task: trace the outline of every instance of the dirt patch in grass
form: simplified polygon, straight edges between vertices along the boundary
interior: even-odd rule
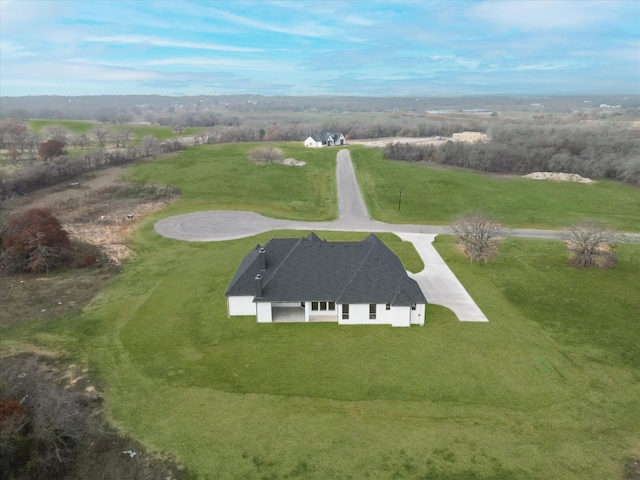
[[[179,192],[176,188],[154,185],[141,185],[122,181],[122,175],[127,167],[113,167],[96,172],[93,177],[81,182],[79,187],[70,187],[65,184],[40,191],[30,196],[11,200],[2,204],[4,214],[8,215],[31,208],[49,208],[59,220],[72,239],[74,252],[78,263],[82,264],[84,257],[91,256],[96,260],[86,263],[92,266],[87,268],[52,272],[47,275],[36,276],[27,274],[0,278],[2,285],[0,289],[0,328],[71,314],[82,309],[100,289],[108,279],[120,271],[119,265],[129,254],[127,243],[128,235],[138,221],[151,212],[161,209],[168,203],[178,198]]]
[[[636,458],[630,458],[625,467],[623,475],[620,480],[640,480],[640,457]]]
[[[384,148],[387,144],[402,143],[406,143],[422,145],[429,145],[440,146],[453,139],[451,137],[437,136],[435,137],[391,137],[371,139],[366,139],[350,140],[348,144],[361,144],[370,147],[375,147]]]
[[[126,246],[127,237],[133,225],[146,214],[162,209],[166,204],[178,198],[179,190],[170,187],[153,185],[140,185],[123,181],[122,177],[127,168],[118,166],[97,171],[84,176],[76,182],[62,184],[38,191],[31,195],[12,199],[3,203],[2,208],[8,214],[32,208],[48,208],[60,221],[73,240],[98,247],[106,256],[109,262],[119,264],[127,257],[129,252]]]

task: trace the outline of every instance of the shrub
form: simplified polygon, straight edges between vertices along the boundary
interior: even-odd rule
[[[41,158],[45,160],[60,156],[64,154],[64,145],[60,140],[51,139],[39,145],[38,153]]]
[[[610,246],[617,241],[617,235],[606,227],[597,223],[583,223],[569,227],[566,237],[567,247],[570,253],[569,263],[576,268],[588,268],[594,266],[604,269],[616,267],[617,263],[617,256]]]
[[[250,151],[247,154],[249,159],[255,162],[280,162],[284,159],[284,155],[282,150],[274,147],[267,146],[263,146]]]
[[[34,272],[46,272],[50,269],[61,264],[64,254],[70,246],[69,236],[60,223],[48,210],[38,209],[30,209],[9,219],[7,226],[3,229],[1,246],[2,250],[0,257],[0,273],[10,274],[23,271]]]
[[[462,216],[455,220],[450,229],[452,234],[456,239],[472,262],[474,261],[479,263],[486,262],[495,256],[498,250],[497,241],[499,238],[505,236],[506,233],[501,224],[482,213],[470,213]]]

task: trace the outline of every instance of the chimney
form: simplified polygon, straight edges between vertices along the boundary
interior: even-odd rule
[[[266,271],[266,249],[262,246],[259,250],[259,267],[260,271]]]
[[[262,298],[262,276],[261,274],[257,274],[255,278],[255,297],[258,298]]]

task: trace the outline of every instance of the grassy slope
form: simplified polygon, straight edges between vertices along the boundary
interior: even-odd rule
[[[96,123],[88,121],[76,120],[61,120],[39,119],[36,120],[29,120],[29,124],[34,131],[38,132],[49,126],[62,126],[74,134],[81,134],[83,133],[88,134]]]
[[[335,181],[335,150],[322,149],[312,150],[292,144],[282,144],[285,156],[303,160],[308,163],[304,168],[290,167],[274,164],[256,164],[247,160],[246,152],[257,147],[252,144],[231,144],[218,146],[203,146],[189,149],[179,157],[154,162],[152,167],[141,165],[135,167],[129,177],[135,181],[163,183],[178,186],[182,192],[182,200],[165,211],[166,217],[173,214],[198,210],[219,209],[254,211],[274,217],[294,219],[328,220],[337,217],[337,197]]]
[[[636,314],[640,309],[634,286],[640,284],[640,249],[636,244],[622,247],[620,267],[614,271],[578,272],[567,268],[561,243],[510,239],[496,263],[484,266],[470,265],[446,238],[436,246],[492,321],[488,324],[459,323],[444,307],[428,306],[428,323],[424,328],[340,327],[334,324],[291,324],[257,325],[252,318],[227,318],[223,293],[241,257],[256,243],[270,239],[275,233],[224,243],[189,243],[157,238],[149,220],[133,241],[137,254],[120,279],[102,293],[81,316],[13,329],[6,338],[5,348],[20,340],[35,341],[87,360],[107,387],[107,405],[113,420],[150,446],[174,453],[196,471],[214,478],[379,478],[526,478],[613,479],[624,455],[637,443],[640,426],[639,385],[640,348],[636,341],[640,332]],[[278,235],[297,235],[301,232],[274,232]]]
[[[594,219],[608,222],[612,228],[627,231],[640,231],[640,189],[610,181],[601,181],[591,185],[537,181],[531,179],[484,176],[476,173],[459,171],[402,162],[384,160],[380,149],[370,149],[359,147],[351,150],[359,181],[372,216],[379,220],[390,223],[422,223],[449,224],[458,214],[473,210],[486,211],[511,227],[548,228],[562,228],[573,223]],[[398,212],[398,200],[400,188],[402,192],[401,212]]]
[[[34,120],[29,120],[30,127],[37,132],[42,130],[49,126],[61,126],[67,129],[73,134],[90,134],[91,130],[94,126],[99,124],[91,121],[38,119]],[[144,135],[152,135],[161,140],[166,140],[178,137],[176,136],[171,126],[149,125],[129,124],[124,126],[133,129],[135,135],[134,142],[136,144]],[[204,128],[195,127],[185,128],[182,136],[195,135],[204,130]],[[108,125],[110,129],[114,130],[120,127]]]

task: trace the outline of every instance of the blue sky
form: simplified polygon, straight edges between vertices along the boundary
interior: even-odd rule
[[[436,1],[237,1],[142,1],[0,0],[0,96],[115,94],[208,95],[248,93],[270,95],[375,95],[542,94],[640,93],[640,0],[606,1],[568,0]]]

